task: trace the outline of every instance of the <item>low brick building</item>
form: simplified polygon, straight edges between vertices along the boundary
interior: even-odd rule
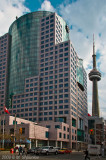
[[[69,137],[69,125],[62,122],[54,122],[50,123],[50,122],[43,123],[39,123],[39,124],[26,120],[19,118],[16,117],[16,128],[15,125],[15,117],[13,116],[5,115],[4,117],[4,115],[0,117],[1,119],[1,133],[3,133],[3,132],[10,135],[10,137],[14,136],[14,131],[15,129],[15,139],[16,137],[15,143],[29,143],[29,147],[41,146],[50,145],[57,147],[68,147]],[[8,140],[8,143],[10,143],[11,146],[13,142]],[[7,142],[4,141],[4,145],[6,146],[8,144],[6,144]],[[18,142],[17,137],[16,135],[18,135],[19,140]],[[1,143],[3,143],[3,141],[1,138]],[[21,130],[22,133],[20,133],[20,128]],[[4,128],[3,126],[4,124]]]

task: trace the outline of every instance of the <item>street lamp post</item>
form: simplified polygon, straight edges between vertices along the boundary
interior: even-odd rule
[[[15,148],[15,141],[16,129],[16,114],[15,112],[15,116],[14,127],[14,143],[13,147]]]

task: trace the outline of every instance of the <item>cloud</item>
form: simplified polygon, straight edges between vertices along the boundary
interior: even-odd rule
[[[87,59],[88,61],[88,55],[93,54],[88,52],[92,50],[92,41],[93,33],[94,33],[96,37],[95,38],[99,40],[98,35],[103,32],[105,31],[106,26],[104,13],[106,12],[106,1],[104,0],[93,0],[93,2],[88,0],[79,0],[74,3],[70,4],[69,2],[66,6],[66,4],[62,3],[59,8],[60,8],[59,12],[69,25],[70,26],[74,26],[72,30],[71,31],[71,39],[76,49],[79,53],[80,56],[84,57],[85,61]],[[79,28],[82,32],[78,33]],[[84,43],[84,48],[81,46],[83,46]],[[75,40],[76,38],[77,40],[77,41]],[[86,46],[87,46],[88,46],[87,49]],[[96,46],[97,48],[97,43]],[[83,48],[83,50],[81,49]],[[85,47],[86,49],[85,51]],[[85,56],[86,54],[86,58]],[[89,46],[88,45],[89,43]]]
[[[88,73],[89,73],[92,67],[92,63],[93,45],[93,32],[95,35],[95,51],[98,53],[99,50],[99,58],[97,58],[97,69],[102,72],[102,77],[100,82],[98,82],[99,96],[100,107],[100,111],[104,113],[101,114],[106,118],[106,111],[105,107],[106,99],[105,101],[106,89],[106,83],[105,85],[106,79],[106,31],[106,1],[104,0],[92,0],[94,1],[86,0],[78,0],[72,3],[68,1],[63,3],[58,7],[59,9],[59,13],[64,19],[68,24],[71,29],[70,32],[70,38],[72,42],[79,57],[84,59],[84,65],[88,75]],[[92,110],[92,82],[89,81],[89,78],[88,80],[88,106],[90,114]]]
[[[16,18],[16,16],[20,17],[22,15],[30,11],[29,9],[24,6],[24,4],[25,0],[0,0],[0,36],[1,36],[6,33],[7,33],[10,26]]]
[[[53,6],[52,6],[50,1],[46,0],[43,0],[45,1],[41,4],[41,8],[37,10],[49,11],[54,12],[56,12],[56,11]]]

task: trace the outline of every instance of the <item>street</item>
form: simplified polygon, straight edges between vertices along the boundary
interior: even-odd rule
[[[23,159],[30,160],[56,160],[54,159],[63,160],[84,160],[84,154],[81,152],[74,152],[70,154],[60,154],[56,155],[52,154],[47,156],[45,155],[41,155],[37,156],[33,154],[29,154],[26,156],[24,155],[18,156],[18,153],[17,155],[15,154],[6,153],[5,151],[5,154],[1,153],[0,154],[0,160],[10,160],[8,159],[13,160],[19,160],[17,159],[22,160],[20,159],[25,160]],[[91,156],[90,155],[90,160],[98,160],[96,159],[101,160],[106,160],[106,158]]]

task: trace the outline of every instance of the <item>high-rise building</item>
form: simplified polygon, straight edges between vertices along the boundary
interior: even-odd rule
[[[7,91],[8,85],[7,86],[8,80],[8,69],[9,57],[9,53],[10,45],[9,47],[10,39],[10,35],[8,34],[3,35],[5,36],[0,37],[0,108],[1,110],[6,102],[7,95]]]
[[[72,148],[83,147],[83,144],[87,144],[88,140],[88,131],[87,108],[87,75],[84,69],[83,64],[83,60],[79,58],[70,40],[69,35],[69,30],[68,26],[64,20],[59,16],[55,13],[44,11],[40,11],[27,14],[15,20],[11,26],[10,25],[8,36],[10,36],[9,46],[10,48],[8,54],[7,65],[5,65],[8,71],[8,74],[6,74],[7,80],[7,84],[6,88],[7,92],[3,91],[4,97],[6,95],[6,100],[5,104],[9,104],[9,111],[13,116],[16,112],[17,117],[36,122],[44,126],[51,123],[63,122],[69,124],[69,137],[62,135],[64,139],[68,138],[70,142],[69,145]],[[2,89],[2,79],[0,76],[0,86]],[[0,99],[0,106],[3,107],[2,101]],[[8,103],[8,100],[11,100],[11,104]],[[0,56],[2,56],[2,52],[0,52]],[[0,94],[2,97],[2,93],[1,91]],[[59,128],[59,126],[55,128]]]

